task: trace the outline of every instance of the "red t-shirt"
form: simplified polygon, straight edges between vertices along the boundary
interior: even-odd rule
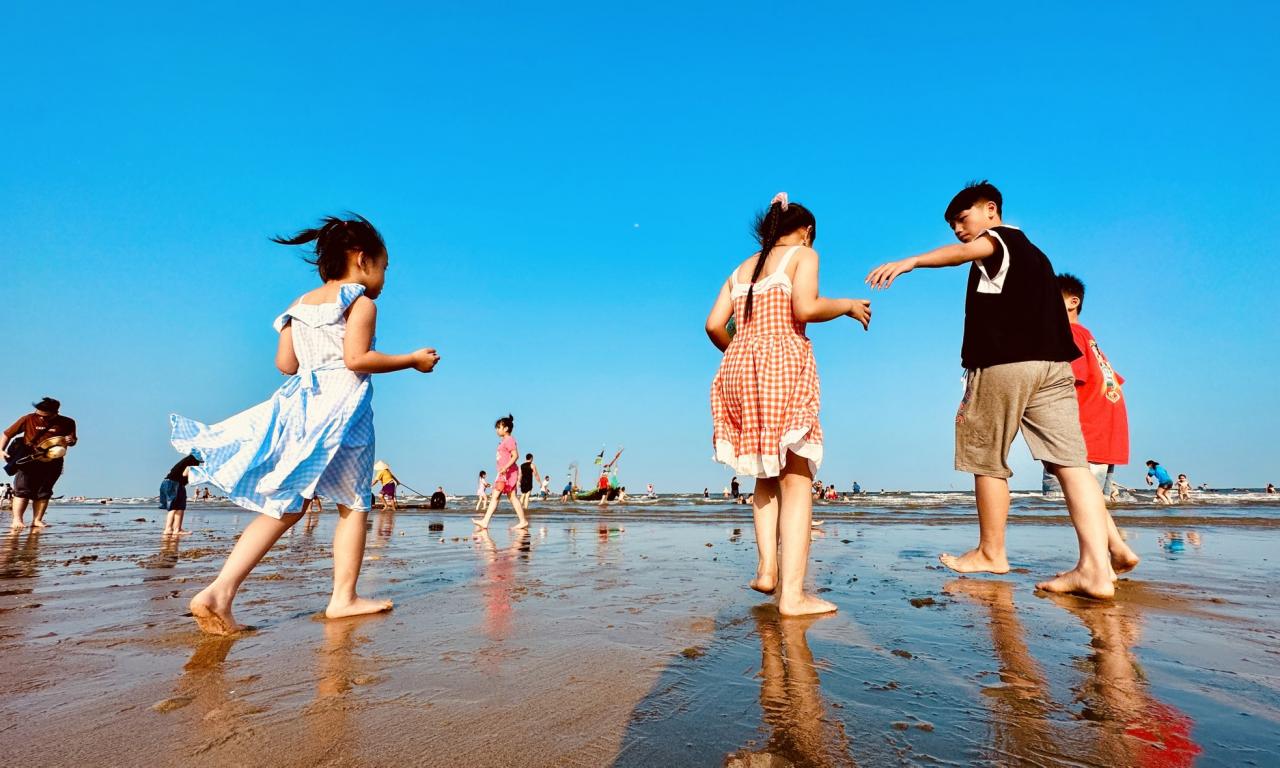
[[[1124,380],[1112,367],[1088,329],[1078,323],[1070,325],[1073,338],[1082,355],[1071,363],[1075,378],[1080,417],[1089,463],[1127,465],[1129,458],[1129,439],[1126,407],[1122,391]]]
[[[598,489],[605,490],[609,489],[610,483],[609,479],[607,475],[601,475],[598,481]]]

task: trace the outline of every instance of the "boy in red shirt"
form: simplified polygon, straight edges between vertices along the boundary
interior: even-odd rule
[[[1089,330],[1079,322],[1085,291],[1083,283],[1075,276],[1065,273],[1057,276],[1074,341],[1081,354],[1072,364],[1081,423],[1090,468],[1106,496],[1111,494],[1114,466],[1127,464],[1129,451],[1127,412],[1122,389],[1125,380],[1113,368]],[[1046,493],[1052,488],[1055,479],[1046,472],[1045,483]]]

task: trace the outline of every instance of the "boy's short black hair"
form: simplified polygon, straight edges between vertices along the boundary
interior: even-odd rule
[[[1002,195],[996,187],[984,179],[980,181],[970,181],[960,192],[955,195],[945,210],[944,219],[948,224],[952,223],[959,213],[970,208],[979,202],[986,201],[993,202],[996,206],[997,214],[1002,216]]]
[[[1146,465],[1153,467],[1159,464],[1160,463],[1156,461],[1151,459],[1146,460]]]
[[[1077,277],[1068,273],[1057,274],[1058,286],[1062,294],[1074,297],[1079,300],[1079,304],[1077,308],[1077,313],[1082,313],[1083,304],[1085,296],[1085,287],[1082,281]]]

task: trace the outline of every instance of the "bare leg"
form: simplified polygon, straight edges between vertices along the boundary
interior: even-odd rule
[[[780,484],[776,478],[757,480],[753,502],[753,516],[758,553],[758,563],[755,577],[750,583],[751,588],[765,594],[772,594],[776,589],[778,578],[778,527],[780,496]]]
[[[812,498],[811,494],[812,476],[807,459],[788,452],[787,463],[779,480],[781,491],[778,532],[780,542],[779,561],[778,610],[784,616],[807,615],[833,612],[838,609],[835,604],[804,592],[804,584],[807,571],[811,529]]]
[[[343,505],[338,505],[339,519],[336,526],[333,540],[334,582],[332,597],[325,611],[325,616],[330,619],[382,612],[392,609],[392,602],[388,600],[374,600],[359,597],[355,589],[360,572],[365,548],[367,511],[353,510]]]
[[[161,535],[169,535],[177,531],[174,525],[175,511],[171,510],[166,513],[165,525]]]
[[[172,533],[180,536],[185,535],[189,535],[191,531],[182,529],[182,527],[185,515],[185,509],[175,511],[174,516],[174,528]]]
[[[958,556],[943,553],[939,558],[941,563],[954,571],[961,573],[985,572],[1003,574],[1009,571],[1005,539],[1010,497],[1007,479],[980,475],[975,475],[975,496],[979,521],[979,543],[977,548]]]
[[[482,519],[472,518],[473,524],[482,529],[487,529],[491,519],[497,507],[500,497],[500,492],[495,489],[492,493],[487,511]]]
[[[1108,539],[1107,512],[1098,484],[1087,468],[1051,466],[1051,470],[1058,478],[1062,486],[1069,513],[1077,534],[1080,555],[1076,567],[1052,580],[1037,584],[1037,588],[1050,592],[1075,593],[1097,598],[1113,597],[1115,588],[1111,578],[1111,566],[1107,549]]]
[[[36,500],[32,502],[33,515],[32,526],[36,528],[43,528],[48,526],[43,520],[49,503],[47,499],[43,500]]]
[[[279,520],[266,515],[258,515],[244,530],[215,581],[191,599],[189,607],[200,629],[207,633],[218,635],[231,635],[243,628],[235,622],[232,613],[232,603],[240,586],[248,575],[282,535],[302,517],[301,513],[285,514]]]
[[[28,499],[15,497],[12,504],[12,517],[11,530],[18,530],[26,527],[23,518],[29,502]]]
[[[521,503],[519,496],[513,492],[508,495],[517,515],[519,522],[512,528],[518,530],[523,530],[529,528],[529,523],[526,517],[524,507]]]

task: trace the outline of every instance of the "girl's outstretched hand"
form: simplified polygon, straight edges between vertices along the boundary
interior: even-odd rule
[[[872,270],[864,281],[873,289],[887,289],[897,277],[913,270],[916,266],[916,259],[913,257],[884,264]]]
[[[427,373],[431,372],[440,359],[440,357],[434,348],[422,348],[412,353],[413,363],[413,368],[420,372]]]
[[[872,312],[870,300],[852,299],[852,307],[846,315],[860,322],[865,330],[868,330]]]

